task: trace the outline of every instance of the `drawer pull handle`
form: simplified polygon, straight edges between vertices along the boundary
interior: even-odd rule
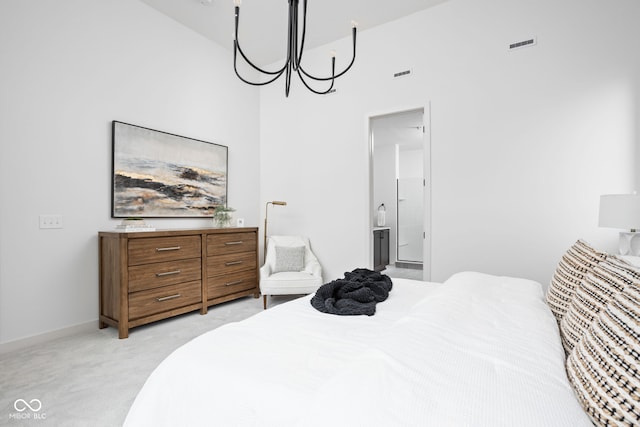
[[[235,261],[233,262],[225,262],[225,266],[229,266],[238,265],[243,263],[243,261]]]
[[[240,245],[244,243],[243,241],[234,241],[232,242],[226,242],[223,244],[228,245]]]
[[[225,283],[225,286],[232,286],[240,284],[245,280],[239,280],[237,281]]]
[[[174,271],[170,271],[166,272],[156,273],[156,277],[160,277],[172,275],[179,274],[181,273],[181,270],[176,270]]]
[[[157,303],[158,302],[161,302],[174,299],[181,297],[181,294],[177,294],[169,296],[156,298]]]
[[[156,250],[157,252],[172,251],[180,250],[181,248],[180,246],[176,246],[174,247],[156,248]]]

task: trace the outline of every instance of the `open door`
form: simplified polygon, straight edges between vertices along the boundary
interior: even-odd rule
[[[428,127],[429,111],[427,107],[401,111],[369,117],[371,204],[374,228],[379,231],[377,210],[383,204],[386,209],[384,229],[388,229],[390,246],[388,268],[384,271],[391,276],[430,280],[430,193],[429,189],[430,165],[430,141]]]

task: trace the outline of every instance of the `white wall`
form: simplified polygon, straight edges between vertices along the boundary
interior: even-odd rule
[[[308,234],[325,269],[325,279],[332,279],[355,267],[371,265],[367,116],[431,105],[431,176],[432,280],[441,281],[459,270],[477,270],[497,274],[524,276],[547,284],[560,255],[580,236],[603,249],[615,251],[618,231],[597,228],[598,195],[631,191],[639,181],[637,163],[640,81],[639,27],[640,3],[636,0],[568,0],[561,2],[550,0],[452,0],[436,7],[359,34],[357,65],[339,81],[337,94],[322,98],[310,94],[298,84],[293,86],[291,96],[285,100],[282,84],[265,87],[261,93],[261,201],[280,198],[290,203],[281,213],[274,232]],[[349,56],[349,38],[304,54],[308,70],[327,70],[327,50],[336,47],[339,58]],[[538,45],[509,53],[508,44],[536,35]],[[413,67],[414,76],[393,81],[391,73]]]
[[[230,53],[138,1],[124,0],[67,0],[45,1],[1,0],[0,9],[0,191],[0,344],[98,319],[98,268],[97,231],[113,229],[119,221],[110,218],[111,153],[111,120],[118,120],[229,146],[229,203],[250,227],[258,224],[258,182],[259,94],[256,89],[240,83],[232,73]],[[148,220],[158,228],[208,226],[210,222],[203,219]],[[64,216],[64,228],[60,230],[39,230],[38,214],[60,214]]]

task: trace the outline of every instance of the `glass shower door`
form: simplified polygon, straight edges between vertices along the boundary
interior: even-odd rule
[[[422,263],[423,257],[423,207],[424,201],[423,182],[423,178],[399,178],[397,181],[397,255],[398,261]]]

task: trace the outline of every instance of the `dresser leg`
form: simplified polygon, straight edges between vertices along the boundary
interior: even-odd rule
[[[119,339],[124,339],[128,338],[128,328],[121,323],[119,325]]]
[[[264,310],[266,310],[267,306],[267,295],[263,295],[263,302]]]

